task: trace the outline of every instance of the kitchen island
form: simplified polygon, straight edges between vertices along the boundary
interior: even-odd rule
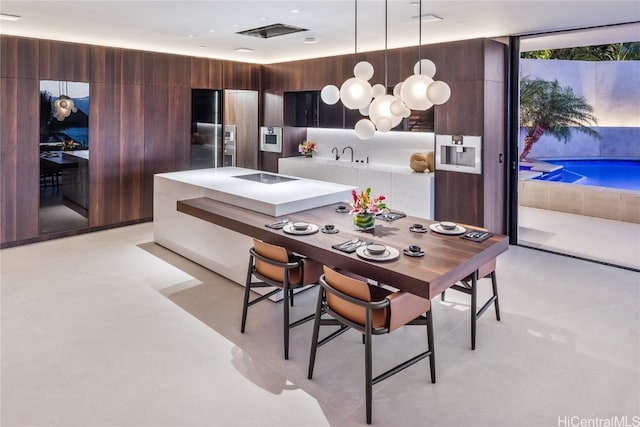
[[[345,185],[233,167],[225,167],[160,174],[154,175],[154,238],[155,242],[242,285],[245,283],[249,249],[252,245],[252,237],[177,211],[177,201],[202,197],[266,215],[274,221],[290,214],[339,202],[350,200],[353,186]]]

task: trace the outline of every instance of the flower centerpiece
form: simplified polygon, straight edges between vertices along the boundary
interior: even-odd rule
[[[301,154],[305,155],[305,157],[312,157],[313,153],[317,151],[317,148],[315,143],[311,141],[307,140],[306,140],[299,144],[299,145],[298,149]]]
[[[352,192],[353,201],[351,205],[352,208],[349,214],[353,215],[353,223],[355,228],[362,231],[374,228],[374,224],[375,220],[374,216],[387,206],[384,204],[385,196],[381,195],[375,198],[371,198],[371,188],[368,188],[364,191],[357,193],[354,189]]]

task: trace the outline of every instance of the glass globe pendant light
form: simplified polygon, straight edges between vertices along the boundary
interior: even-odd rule
[[[396,86],[402,100],[410,109],[423,111],[428,109],[434,105],[440,105],[446,102],[450,98],[451,92],[450,88],[445,82],[432,80],[436,72],[436,66],[430,59],[421,59],[422,21],[422,0],[420,0],[419,7],[419,39],[418,52],[419,60],[414,66],[414,74],[400,84]]]
[[[342,101],[343,105],[350,109],[366,109],[371,101],[372,97],[372,87],[368,81],[374,76],[374,68],[368,61],[360,61],[353,68],[354,77],[348,79],[342,84],[340,88],[334,85],[326,85],[320,92],[321,100],[327,104],[332,105],[336,104],[338,101]],[[357,0],[354,1],[355,8],[355,47],[354,58],[357,54]]]

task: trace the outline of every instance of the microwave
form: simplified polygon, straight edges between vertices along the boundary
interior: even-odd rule
[[[282,127],[260,127],[260,150],[264,152],[271,152],[282,153]]]

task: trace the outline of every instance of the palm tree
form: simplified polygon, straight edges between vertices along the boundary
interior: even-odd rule
[[[526,77],[520,81],[520,127],[525,129],[527,133],[523,151],[520,155],[520,161],[524,160],[529,154],[534,145],[542,135],[547,134],[566,141],[570,139],[572,129],[589,135],[595,138],[599,138],[599,134],[588,125],[598,123],[593,113],[593,107],[585,101],[583,97],[575,95],[571,87],[561,87],[556,79],[552,82],[539,79],[530,79]]]

